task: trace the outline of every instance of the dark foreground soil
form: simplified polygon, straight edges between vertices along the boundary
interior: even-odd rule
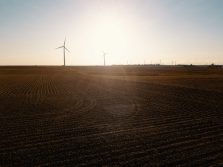
[[[11,166],[15,167],[24,166],[223,166],[223,68],[187,67],[148,67],[144,66],[126,67],[117,67],[26,67],[0,67],[0,167]]]

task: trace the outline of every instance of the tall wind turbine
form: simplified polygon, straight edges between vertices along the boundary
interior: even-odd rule
[[[63,48],[64,58],[64,66],[66,66],[66,51],[70,52],[66,47],[66,39],[65,37],[64,44],[64,45],[57,48],[55,49],[58,49]]]

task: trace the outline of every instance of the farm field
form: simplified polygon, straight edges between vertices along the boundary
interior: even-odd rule
[[[107,166],[214,166],[223,166],[223,68],[205,67],[189,67],[177,66],[173,67],[133,66],[87,67],[15,67],[0,67],[0,167],[17,166]]]

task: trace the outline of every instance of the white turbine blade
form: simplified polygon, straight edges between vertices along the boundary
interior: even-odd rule
[[[108,55],[107,54],[106,52],[102,52],[102,56],[104,57]]]
[[[65,51],[66,49],[69,53],[70,51],[66,48],[65,46]]]
[[[61,46],[57,48],[56,49],[64,48],[63,47],[65,46]]]
[[[66,41],[66,37],[65,36],[64,45],[65,46]]]

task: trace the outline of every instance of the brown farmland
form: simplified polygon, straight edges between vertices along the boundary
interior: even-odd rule
[[[0,67],[0,167],[15,166],[144,166],[223,166],[223,68],[205,67],[179,67],[120,66],[112,67]]]

